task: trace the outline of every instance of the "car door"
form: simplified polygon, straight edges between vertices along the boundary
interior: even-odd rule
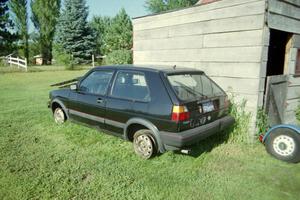
[[[91,125],[101,127],[99,128],[104,128],[105,109],[106,103],[106,94],[110,83],[114,73],[114,71],[106,70],[97,70],[90,73],[80,82],[76,91],[72,91],[70,96],[69,109],[69,114],[71,119]]]
[[[123,134],[123,129],[127,121],[133,117],[137,117],[147,113],[148,109],[148,103],[150,100],[150,95],[146,80],[145,74],[141,72],[131,71],[126,71],[120,70],[115,77],[114,83],[108,96],[108,100],[106,106],[106,111],[107,113],[105,121],[106,129],[116,133]]]

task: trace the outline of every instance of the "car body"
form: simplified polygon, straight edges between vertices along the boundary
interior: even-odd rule
[[[157,152],[163,153],[168,150],[181,150],[209,136],[220,132],[234,123],[234,118],[228,115],[229,102],[226,93],[214,82],[206,76],[204,72],[193,69],[158,66],[144,66],[125,65],[121,66],[105,66],[93,68],[69,88],[64,88],[56,90],[50,92],[49,108],[53,111],[56,122],[61,123],[68,119],[95,127],[99,128],[127,140],[134,142],[136,152],[144,158],[149,158]],[[138,148],[149,148],[147,156],[140,153]]]

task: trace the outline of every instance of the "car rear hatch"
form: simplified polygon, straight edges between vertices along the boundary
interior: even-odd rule
[[[189,129],[198,127],[207,124],[216,120],[228,114],[228,107],[229,103],[226,95],[224,91],[213,81],[202,72],[198,71],[189,71],[185,72],[177,72],[165,74],[169,83],[173,91],[178,99],[178,105],[174,105],[172,116],[172,120],[178,122],[178,131],[183,131]],[[179,113],[175,116],[174,113]]]

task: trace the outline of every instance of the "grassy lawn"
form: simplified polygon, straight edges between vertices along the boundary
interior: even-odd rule
[[[65,66],[56,65],[40,66],[34,65],[36,66],[28,66],[28,72],[35,72],[52,71],[63,71],[65,70]],[[12,73],[25,72],[25,69],[21,68],[16,67],[18,66],[12,65],[14,66],[5,65],[1,65],[1,62],[0,64],[0,74],[3,73]],[[82,66],[75,66],[75,70],[86,70],[92,68],[89,66],[86,65]]]
[[[300,193],[300,164],[287,164],[271,158],[260,144],[247,145],[239,144],[221,144],[215,145],[211,139],[201,142],[196,149],[193,156],[182,155],[170,152],[148,161],[141,160],[134,153],[131,143],[116,138],[79,125],[68,123],[62,126],[57,126],[53,121],[50,111],[46,106],[50,84],[65,80],[82,75],[86,71],[45,71],[33,73],[0,73],[0,199],[256,199],[272,200],[281,199],[299,199]]]

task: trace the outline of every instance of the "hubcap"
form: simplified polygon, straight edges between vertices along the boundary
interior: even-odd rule
[[[152,142],[149,136],[145,135],[141,135],[134,139],[134,146],[135,152],[145,158],[150,158],[153,153],[153,147]]]
[[[61,124],[64,123],[65,119],[64,113],[63,113],[62,109],[58,108],[57,108],[54,113],[54,119],[57,124]]]
[[[295,143],[294,139],[288,136],[284,135],[280,135],[274,139],[273,145],[274,151],[278,154],[282,156],[290,156],[295,150]]]

